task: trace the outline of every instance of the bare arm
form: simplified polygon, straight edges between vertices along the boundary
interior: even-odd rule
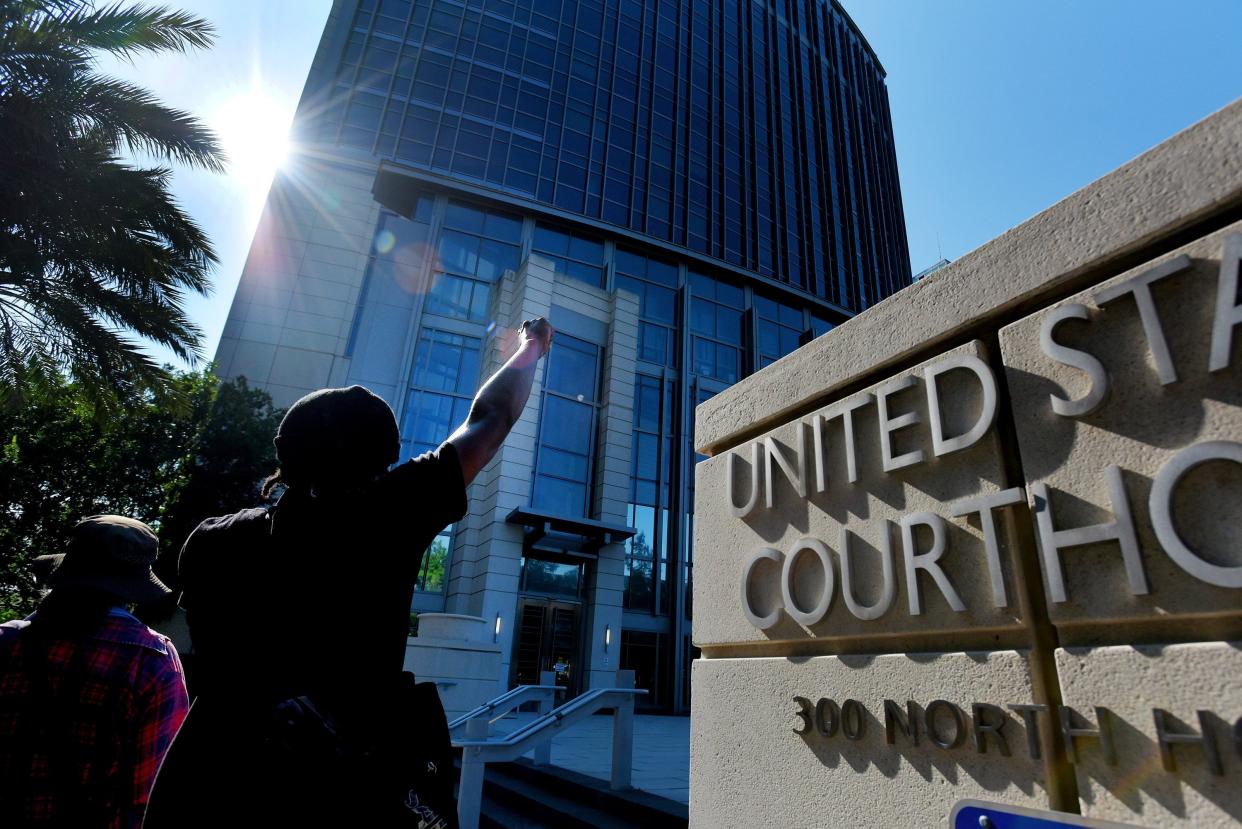
[[[455,448],[461,463],[464,482],[468,486],[494,456],[520,416],[528,400],[538,361],[550,348],[554,331],[545,318],[524,322],[519,332],[519,345],[516,352],[477,392],[466,421],[447,439]]]

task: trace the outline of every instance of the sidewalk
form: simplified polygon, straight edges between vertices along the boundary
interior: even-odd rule
[[[689,799],[689,750],[690,722],[687,716],[636,715],[634,722],[634,751],[632,783],[636,789],[688,805]],[[578,724],[552,740],[550,764],[607,781],[611,774],[612,716],[598,715]],[[518,713],[504,718],[493,725],[492,734],[506,734],[531,721],[535,715],[531,713]]]

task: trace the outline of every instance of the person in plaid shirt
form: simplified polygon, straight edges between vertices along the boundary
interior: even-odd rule
[[[181,664],[172,643],[124,610],[125,604],[164,597],[169,591],[150,571],[157,552],[157,537],[144,523],[120,516],[92,516],[76,525],[66,553],[35,560],[48,569],[52,591],[29,619],[0,625],[0,826],[140,827],[155,774],[189,708]]]

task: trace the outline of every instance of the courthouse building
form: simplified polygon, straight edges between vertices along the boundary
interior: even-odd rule
[[[469,515],[442,535],[425,558],[413,610],[482,616],[501,650],[500,684],[532,682],[546,669],[573,692],[610,681],[616,668],[634,669],[648,708],[679,712],[689,705],[695,406],[911,282],[883,67],[844,10],[832,0],[335,0],[295,118],[296,156],[275,179],[216,356],[223,377],[245,376],[284,405],[318,387],[360,383],[387,398],[400,421],[406,455],[434,448],[465,415],[477,386],[513,348],[512,331],[525,318],[547,315],[559,331],[524,416],[498,458],[471,488]]]

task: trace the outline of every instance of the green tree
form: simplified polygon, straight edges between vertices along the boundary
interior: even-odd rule
[[[0,243],[0,393],[23,394],[28,380],[45,380],[57,386],[56,374],[67,371],[84,392],[103,403],[161,385],[172,387],[171,375],[142,351],[141,340],[161,344],[183,359],[197,359],[201,334],[182,309],[187,292],[207,294],[216,256],[205,234],[170,196],[170,168],[130,166],[120,159],[126,152],[221,171],[224,157],[216,139],[191,115],[165,106],[143,88],[98,73],[94,55],[106,53],[129,59],[136,54],[209,47],[215,37],[211,25],[196,17],[162,8],[107,6],[98,8],[86,0],[0,0]]]
[[[205,385],[194,394],[192,403],[195,431],[176,474],[167,484],[167,495],[160,519],[161,559],[158,572],[167,582],[175,581],[175,565],[181,546],[192,531],[205,518],[227,514],[259,504],[261,480],[277,468],[273,439],[283,414],[266,391],[249,386],[244,377],[232,381]]]
[[[0,619],[29,612],[39,595],[29,564],[35,556],[61,551],[72,525],[84,516],[107,512],[133,516],[155,526],[166,549],[178,549],[189,529],[206,515],[230,512],[255,503],[257,481],[273,467],[271,440],[280,415],[265,392],[248,387],[243,380],[221,384],[213,374],[202,372],[172,373],[167,384],[138,389],[123,401],[123,413],[104,413],[94,406],[91,393],[80,384],[59,378],[29,387],[25,406],[0,408]]]

